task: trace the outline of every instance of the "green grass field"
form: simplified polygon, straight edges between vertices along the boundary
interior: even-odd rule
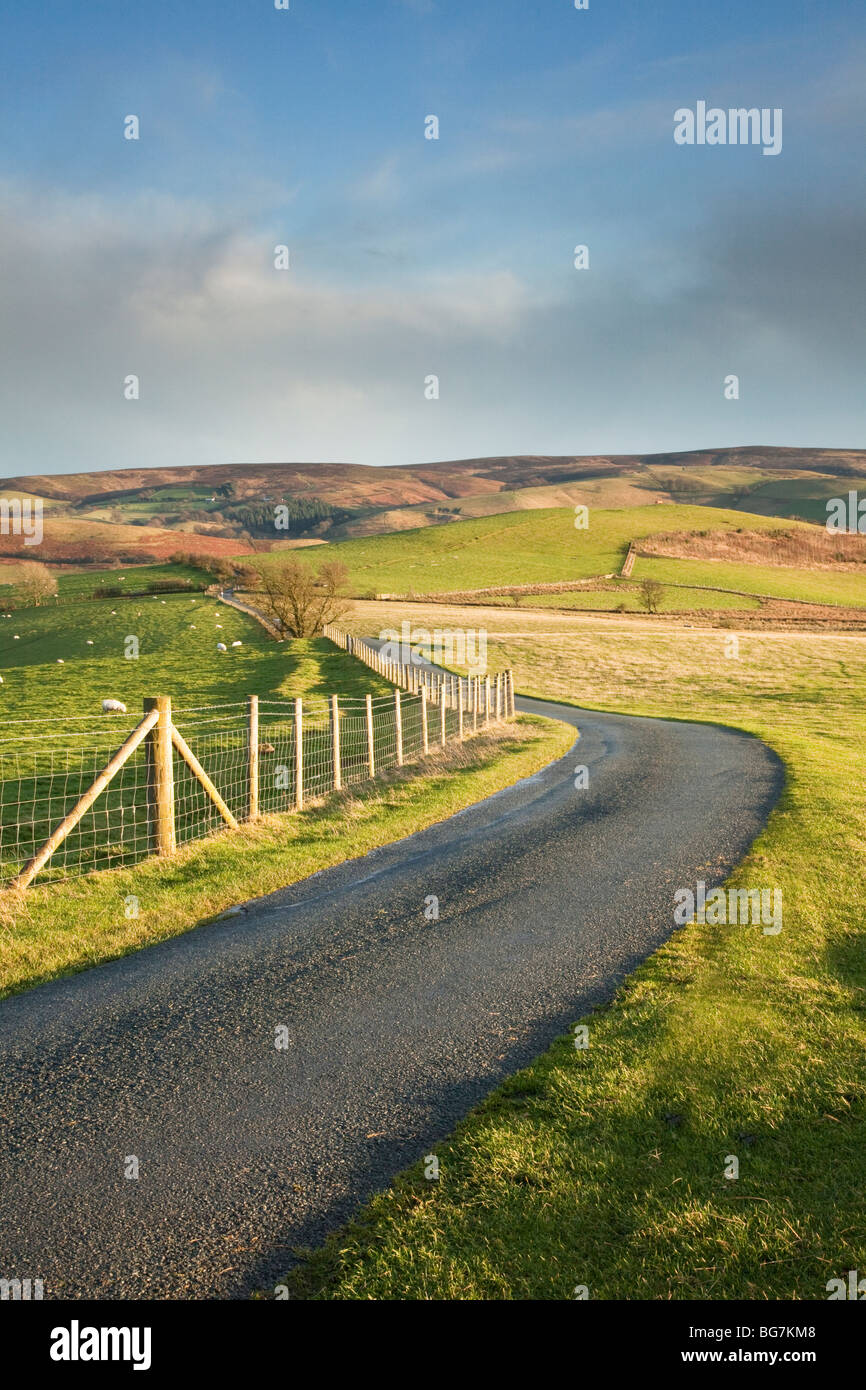
[[[741,633],[738,657],[728,657],[730,635],[572,617],[551,632],[547,614],[505,614],[490,637],[493,665],[514,665],[518,690],[604,709],[725,723],[762,736],[785,760],[788,785],[766,828],[730,881],[735,886],[773,885],[784,892],[784,928],[772,937],[747,928],[685,927],[631,976],[611,1004],[588,1016],[589,1050],[577,1051],[570,1035],[498,1090],[437,1148],[441,1178],[432,1184],[414,1167],[289,1277],[292,1297],[311,1299],[571,1299],[580,1284],[596,1299],[825,1299],[827,1280],[866,1266],[866,1197],[862,1176],[866,1142],[866,950],[863,933],[866,899],[866,637]],[[435,626],[437,609],[415,610],[415,621]],[[739,1179],[725,1179],[728,1154],[739,1158]],[[470,626],[478,610],[465,609],[462,621]]]
[[[103,698],[116,698],[126,704],[131,715],[140,713],[144,696],[169,694],[179,707],[241,701],[250,693],[277,698],[338,693],[349,695],[387,689],[372,672],[326,645],[312,666],[306,666],[308,647],[297,644],[276,644],[257,621],[211,598],[170,595],[132,600],[97,600],[20,610],[0,620],[0,717],[6,720],[94,714],[99,719]],[[130,636],[138,640],[138,658],[125,657]],[[230,648],[224,655],[217,651],[218,641]],[[241,648],[230,647],[238,639]]]
[[[657,578],[660,582],[715,586],[770,597],[854,607],[866,607],[866,574],[802,569],[762,565],[639,556],[636,560],[632,578]]]
[[[557,594],[530,595],[521,599],[520,607],[531,609],[552,608],[574,610],[600,610],[613,611],[624,605],[627,612],[646,611],[637,588],[624,583],[618,590],[596,590],[576,591]],[[666,587],[659,608],[660,612],[687,612],[759,609],[759,599],[730,594],[709,592],[704,588]]]
[[[127,566],[119,569],[96,571],[77,571],[58,575],[58,597],[62,601],[91,597],[96,589],[106,586],[119,587],[125,594],[146,589],[149,584],[156,582],[186,582],[192,592],[205,588],[214,581],[211,575],[195,566],[169,563],[158,565]],[[182,551],[183,545],[179,543],[178,549]]]
[[[139,720],[145,696],[171,695],[175,720],[237,817],[244,816],[246,799],[245,700],[253,692],[262,698],[261,737],[275,748],[262,772],[262,811],[287,810],[293,800],[293,734],[289,701],[302,695],[309,709],[305,728],[306,790],[312,796],[327,776],[330,736],[323,700],[336,693],[343,703],[344,770],[347,781],[365,774],[366,730],[356,703],[369,693],[381,701],[391,693],[388,683],[322,638],[277,645],[255,620],[211,599],[170,596],[164,599],[72,602],[20,611],[0,621],[0,716],[0,879],[8,881],[43,842]],[[146,812],[145,748],[135,753],[43,871],[46,880],[138,860],[154,849]],[[178,840],[183,843],[220,827],[219,815],[177,757]],[[387,707],[376,720],[375,752],[386,763],[394,735],[385,717]],[[127,705],[128,716],[102,714],[103,698],[118,699]],[[138,658],[126,658],[130,637],[138,640]],[[413,710],[406,710],[408,739]],[[217,653],[219,640],[230,650]]]
[[[630,541],[661,531],[745,529],[777,529],[779,520],[719,509],[663,504],[617,510],[590,509],[588,530],[575,529],[573,511],[560,508],[504,514],[422,529],[346,541],[329,547],[326,558],[340,560],[348,567],[353,592],[360,595],[385,592],[424,593],[472,589],[506,584],[562,581],[619,572]]]
[[[44,606],[48,607],[80,599],[90,599],[98,588],[106,586],[121,589],[125,595],[146,589],[148,584],[156,582],[169,582],[186,583],[192,593],[205,588],[214,581],[207,572],[194,566],[168,563],[125,567],[113,569],[57,571],[58,600],[48,600]],[[13,567],[0,566],[0,612],[8,611],[14,585],[11,578]],[[3,582],[8,573],[11,579],[8,584]],[[183,548],[179,541],[179,551]]]

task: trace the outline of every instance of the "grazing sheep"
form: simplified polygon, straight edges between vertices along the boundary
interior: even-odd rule
[[[227,653],[227,648],[225,644],[220,641],[217,645],[216,650],[221,653]]]
[[[231,643],[232,648],[238,648],[242,646],[242,642],[240,640],[236,640]]]
[[[271,743],[266,742],[259,745],[259,754],[262,755],[273,754],[275,751],[275,746]]]
[[[20,639],[18,634],[15,634],[13,640],[20,640]]]
[[[127,714],[127,708],[121,701],[109,698],[102,701],[102,711],[106,713],[118,713]]]
[[[221,629],[223,625],[219,623],[218,623],[215,625],[217,629]]]
[[[4,684],[2,676],[0,676],[0,685]]]
[[[86,639],[86,645],[94,645],[93,639]]]
[[[190,629],[193,630],[197,630],[196,625],[194,624],[190,624]]]
[[[56,659],[56,664],[65,664],[64,659],[60,658]]]

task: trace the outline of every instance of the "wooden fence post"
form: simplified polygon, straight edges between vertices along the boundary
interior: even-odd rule
[[[257,695],[249,695],[248,700],[248,778],[249,788],[248,817],[251,821],[257,818],[259,811],[259,707]]]
[[[420,709],[422,744],[422,750],[424,755],[428,755],[429,749],[428,726],[427,695],[425,686],[422,683],[420,691]]]
[[[473,733],[477,732],[478,722],[478,677],[470,677],[471,685],[471,697],[472,713]]]
[[[395,687],[394,694],[395,722],[395,737],[397,766],[403,766],[403,751],[402,718],[400,694],[399,688]]]
[[[333,782],[334,790],[339,791],[342,785],[341,770],[340,723],[338,696],[332,694],[331,701],[332,745],[333,757]]]
[[[458,676],[457,681],[457,702],[458,724],[458,737],[461,742],[464,740],[464,719],[463,696],[463,689],[462,678]]]
[[[368,751],[368,761],[369,777],[374,778],[375,772],[374,733],[372,705],[372,697],[368,693],[365,698],[366,708],[366,720]]]
[[[444,692],[444,687],[440,687],[440,702],[439,706],[440,718],[440,741],[443,748],[446,743],[446,702]]]
[[[303,781],[303,713],[302,698],[298,697],[295,700],[294,723],[295,751],[295,804],[297,810],[301,810],[304,802]]]
[[[484,692],[484,721],[485,725],[489,725],[490,720],[491,702],[491,683],[489,675],[485,677]]]
[[[174,803],[171,698],[164,696],[144,699],[144,713],[149,713],[153,708],[158,711],[158,720],[148,739],[148,783],[151,833],[154,839],[157,855],[172,855],[176,847],[174,816]]]

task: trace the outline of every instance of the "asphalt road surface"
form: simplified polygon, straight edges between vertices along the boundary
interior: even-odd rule
[[[120,960],[7,1000],[0,1010],[0,1277],[43,1278],[46,1298],[230,1298],[273,1287],[298,1246],[315,1245],[404,1167],[423,1156],[496,1084],[537,1055],[672,932],[675,889],[720,882],[757,833],[782,787],[781,764],[759,741],[715,727],[597,714],[521,699],[518,706],[579,724],[581,739],[569,755],[532,777],[427,830],[249,904],[242,913]],[[589,767],[589,788],[574,788],[578,763]],[[425,900],[438,897],[439,920],[426,920]]]

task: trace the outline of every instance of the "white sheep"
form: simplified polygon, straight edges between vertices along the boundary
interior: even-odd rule
[[[214,626],[218,629],[222,629],[223,624],[218,623]]]
[[[118,713],[127,714],[127,708],[123,703],[115,699],[107,698],[102,701],[102,711],[106,713]]]
[[[242,646],[242,642],[240,640],[236,640],[231,643],[232,648],[238,648]]]
[[[65,664],[64,659],[60,658],[56,659],[56,664]]]
[[[216,648],[216,650],[221,653],[227,652],[227,648],[225,644],[221,642],[218,642]]]
[[[94,645],[93,639],[86,639],[86,645]]]

